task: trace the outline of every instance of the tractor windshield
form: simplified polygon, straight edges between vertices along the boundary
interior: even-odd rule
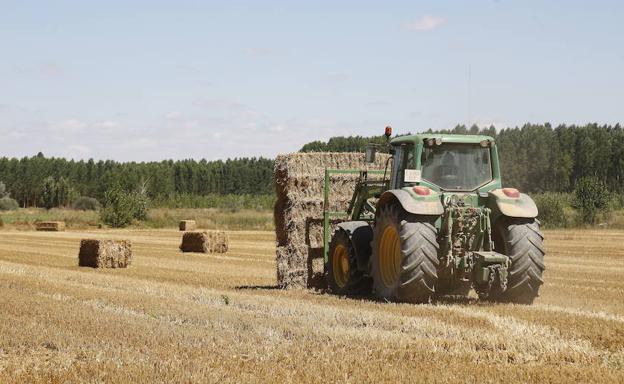
[[[492,180],[492,171],[489,148],[482,147],[478,144],[464,144],[444,143],[441,145],[430,146],[423,149],[421,162],[422,166],[422,178],[438,186],[443,190],[472,191]]]

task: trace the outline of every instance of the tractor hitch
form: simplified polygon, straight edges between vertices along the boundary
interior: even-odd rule
[[[492,293],[501,293],[507,290],[507,284],[509,260],[508,256],[492,251],[477,251],[473,253],[474,268],[473,266],[473,284],[476,291],[481,299],[485,299]]]

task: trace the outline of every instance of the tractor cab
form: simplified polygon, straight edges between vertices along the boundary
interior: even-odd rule
[[[423,186],[439,192],[457,192],[461,193],[480,192],[487,192],[493,189],[500,188],[501,183],[498,156],[494,139],[488,136],[458,135],[428,135],[424,134],[399,137],[390,142],[393,157],[390,181],[390,189],[418,186]]]

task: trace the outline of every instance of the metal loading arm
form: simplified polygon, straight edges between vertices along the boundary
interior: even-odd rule
[[[385,171],[381,170],[372,170],[346,169],[342,170],[336,169],[326,169],[324,179],[323,229],[323,248],[324,262],[327,263],[329,259],[329,244],[331,236],[331,230],[330,226],[332,219],[349,220],[361,220],[370,221],[374,220],[374,214],[371,218],[361,217],[362,209],[369,198],[374,196],[365,197],[373,193],[382,192],[386,182],[382,180],[381,182],[368,180],[368,175],[383,175]],[[330,191],[331,175],[340,175],[360,175],[360,180],[358,181],[347,211],[330,211]]]

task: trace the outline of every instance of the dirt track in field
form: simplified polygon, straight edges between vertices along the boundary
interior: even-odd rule
[[[181,254],[177,249],[182,234],[172,230],[144,231],[112,231],[49,233],[0,231],[0,382],[420,382],[495,382],[499,381],[596,382],[624,382],[624,231],[546,231],[546,275],[541,297],[531,306],[481,304],[473,300],[424,305],[393,304],[343,298],[307,291],[284,291],[275,289],[274,236],[271,232],[230,232],[231,250],[227,255]],[[86,237],[127,238],[133,240],[134,264],[127,270],[98,270],[77,267],[78,239]]]

